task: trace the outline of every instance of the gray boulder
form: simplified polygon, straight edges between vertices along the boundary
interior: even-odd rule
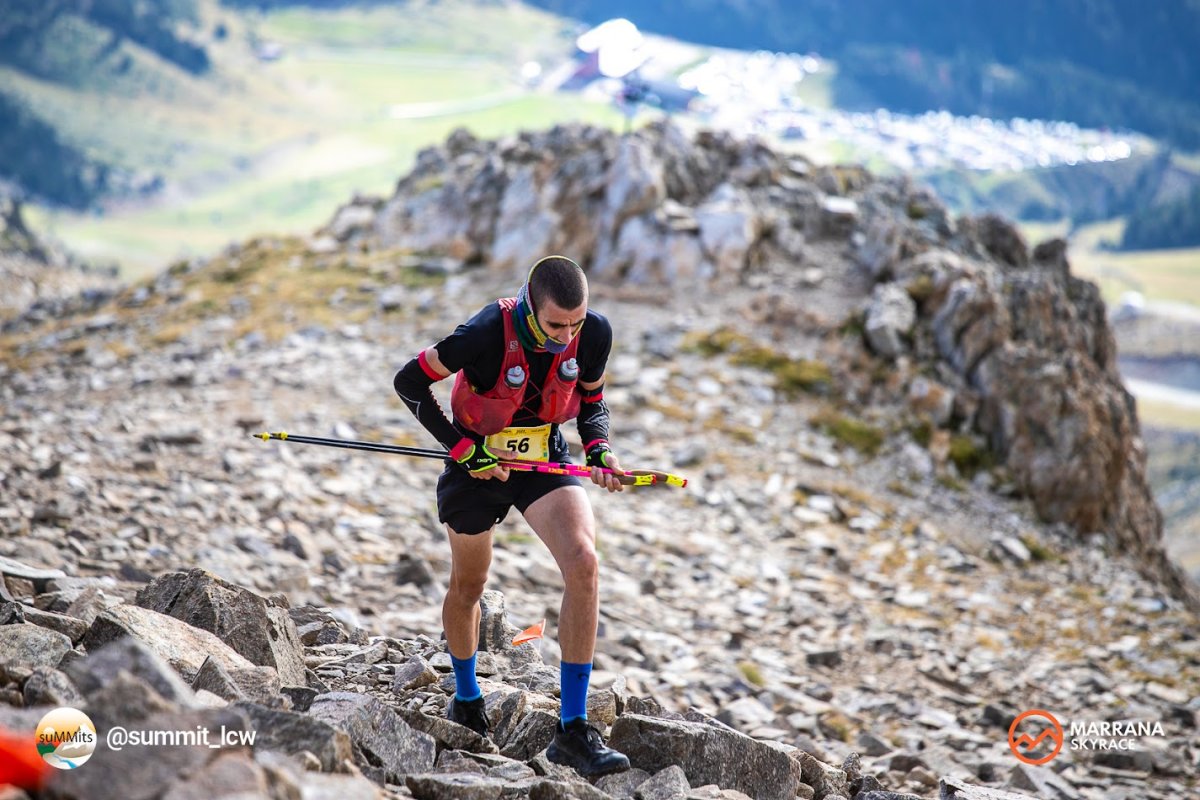
[[[1020,792],[1016,792],[972,785],[958,779],[943,777],[939,783],[939,800],[1026,800],[1038,796]]]
[[[539,665],[543,663],[540,653],[536,648],[528,645],[512,646],[512,639],[521,631],[508,621],[504,595],[500,591],[489,590],[484,592],[480,602],[481,612],[479,650],[490,652],[507,661],[514,671],[521,667],[533,664]]]
[[[609,796],[588,783],[578,780],[542,779],[532,784],[529,789],[529,800],[609,800]]]
[[[240,797],[278,797],[270,789],[274,776],[257,763],[248,752],[238,750],[223,753],[193,773],[183,776],[163,795],[162,800],[234,800]]]
[[[248,590],[223,580],[205,570],[194,569],[186,572],[169,573],[161,576],[137,594],[138,606],[170,615],[200,629],[211,632],[252,663],[275,668],[283,685],[305,686],[303,651],[298,632],[286,609]]]
[[[865,333],[869,345],[876,354],[889,358],[895,358],[907,349],[906,339],[914,327],[917,317],[915,303],[906,290],[897,284],[889,283],[876,285],[866,314]]]
[[[29,624],[0,625],[0,679],[5,675],[24,678],[36,667],[57,667],[63,656],[72,649],[72,643],[69,637],[55,631]]]
[[[498,749],[495,743],[464,726],[453,722],[442,716],[433,716],[401,707],[394,710],[410,726],[433,737],[440,749],[448,751],[463,751],[471,753],[497,753]]]
[[[193,680],[206,658],[214,658],[226,669],[248,669],[255,666],[211,633],[196,628],[173,617],[148,609],[130,605],[120,605],[99,613],[82,642],[89,653],[117,639],[128,636],[139,640],[166,662],[187,681]]]
[[[794,798],[801,780],[799,765],[786,753],[725,727],[680,720],[667,720],[628,714],[617,719],[609,741],[609,746],[627,755],[633,766],[655,773],[672,765],[680,765],[691,785],[717,784],[722,787],[745,792],[763,800]]]
[[[22,606],[22,613],[26,622],[64,634],[74,643],[78,643],[86,632],[89,624],[82,620],[66,615],[27,606]]]
[[[205,660],[192,683],[192,689],[197,691],[206,690],[228,701],[248,700],[266,705],[271,705],[277,702],[281,691],[280,681],[277,673],[272,667],[258,666],[242,670],[225,670],[217,660],[210,658]]]
[[[69,665],[65,671],[84,695],[90,695],[112,682],[120,672],[124,671],[147,683],[160,695],[166,699],[178,703],[189,703],[193,692],[167,662],[144,642],[130,637],[121,637],[94,650],[87,657]]]
[[[1083,795],[1056,772],[1047,767],[1021,763],[1013,767],[1006,788],[1029,791],[1039,797],[1055,800],[1079,800]]]
[[[418,655],[401,665],[397,665],[393,686],[394,692],[399,693],[412,691],[437,682],[439,675],[426,660]]]
[[[737,278],[746,267],[752,250],[762,234],[763,224],[761,217],[745,193],[730,184],[722,184],[695,212],[695,218],[699,228],[699,235],[704,253],[715,266],[717,275]]]
[[[158,715],[176,713],[182,710],[179,703],[166,699],[147,682],[127,671],[120,671],[100,688],[88,694],[86,701],[87,711],[98,731],[116,726],[126,726]],[[195,698],[189,698],[194,710],[199,710],[199,704]]]
[[[333,771],[341,768],[344,763],[353,759],[353,746],[348,735],[344,732],[323,721],[304,714],[270,708],[250,702],[239,702],[230,706],[249,718],[248,728],[256,731],[255,748],[295,755],[307,752],[314,756],[322,771]]]
[[[682,768],[677,765],[671,765],[654,775],[639,786],[633,796],[638,800],[683,800],[692,789]]]
[[[418,774],[406,776],[404,782],[413,797],[422,800],[498,800],[508,787],[508,783],[501,779],[470,772],[455,772],[446,774]]]
[[[814,797],[818,800],[822,798],[834,796],[850,796],[849,779],[845,771],[825,763],[805,751],[795,751],[791,757],[800,765],[802,781],[814,789]]]
[[[44,666],[35,668],[22,687],[23,700],[26,706],[39,706],[46,705],[58,707],[67,706],[75,707],[82,703],[83,696],[69,677],[60,670]]]
[[[387,782],[402,783],[405,775],[426,772],[432,769],[436,759],[436,744],[433,737],[415,729],[398,716],[392,709],[373,697],[349,692],[336,692],[318,696],[313,702],[307,714],[345,732],[353,744],[356,761],[369,777],[372,770],[378,770]]]
[[[603,776],[596,781],[596,787],[613,797],[620,798],[633,798],[639,786],[649,779],[650,775],[644,770],[632,768],[625,771]]]
[[[554,737],[559,719],[559,714],[541,710],[531,710],[523,716],[505,740],[501,750],[501,755],[518,760],[527,760],[546,748]]]

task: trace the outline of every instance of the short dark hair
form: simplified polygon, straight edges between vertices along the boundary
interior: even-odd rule
[[[548,299],[563,309],[574,309],[584,304],[588,296],[588,288],[585,274],[578,264],[565,256],[553,255],[542,259],[533,266],[529,280],[529,291],[534,304],[539,307]]]

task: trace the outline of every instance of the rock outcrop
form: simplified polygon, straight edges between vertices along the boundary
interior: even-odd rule
[[[62,250],[29,228],[25,221],[21,203],[0,190],[0,331],[4,330],[6,318],[22,312],[46,319],[72,309],[94,308],[111,298],[120,285],[114,269],[95,269],[78,263]]]

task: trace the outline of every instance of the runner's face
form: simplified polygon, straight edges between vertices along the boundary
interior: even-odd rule
[[[584,322],[587,309],[586,301],[575,309],[563,309],[547,298],[537,310],[538,323],[544,333],[561,344],[569,344],[574,337],[578,334]]]

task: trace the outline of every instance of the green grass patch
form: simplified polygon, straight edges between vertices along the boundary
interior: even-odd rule
[[[723,354],[729,355],[730,363],[757,368],[772,373],[775,377],[775,388],[787,397],[795,397],[802,393],[825,394],[832,388],[833,375],[825,363],[810,359],[795,359],[756,343],[749,337],[727,327],[723,327],[707,333],[690,335],[684,342],[685,348],[709,358]]]
[[[742,677],[751,685],[761,688],[766,686],[766,682],[761,670],[757,664],[749,661],[743,661],[738,663],[737,668]]]
[[[818,726],[821,731],[831,738],[846,742],[851,741],[854,727],[852,722],[843,714],[836,711],[821,714],[818,718]]]
[[[945,488],[958,492],[964,492],[968,489],[966,483],[959,479],[947,474],[939,474],[936,479],[939,484]]]
[[[1062,557],[1052,549],[1044,545],[1032,536],[1027,534],[1022,534],[1019,538],[1028,550],[1034,562],[1063,561]]]
[[[906,427],[907,430],[914,442],[927,449],[930,445],[935,427],[928,419],[922,419]]]
[[[1065,238],[1069,235],[1071,226],[1070,219],[1063,219],[1052,222],[1040,222],[1020,221],[1015,224],[1027,242],[1032,246],[1044,241],[1056,238]]]
[[[111,308],[123,325],[110,341],[106,332],[82,337],[75,318],[56,319],[31,331],[0,336],[0,359],[16,369],[29,370],[61,353],[77,355],[94,346],[107,348],[119,355],[168,346],[189,339],[205,320],[225,316],[229,321],[219,333],[227,346],[253,332],[273,343],[302,328],[317,326],[329,329],[366,320],[383,312],[378,307],[378,290],[399,285],[415,290],[441,283],[442,277],[428,275],[414,266],[404,266],[410,253],[394,250],[316,254],[309,251],[303,238],[293,237],[254,239],[234,252],[224,253],[191,272],[185,262],[168,268],[181,287],[171,298],[159,293],[134,308],[124,304],[137,290],[137,285],[129,287]],[[43,346],[49,334],[60,334],[53,346]]]
[[[487,5],[452,0],[437,4],[411,3],[382,4],[373,7],[320,10],[293,7],[267,13],[257,31],[261,37],[291,46],[318,44],[339,49],[373,47],[439,54],[512,59],[515,52],[531,57],[550,48],[559,53],[558,44],[571,41],[562,21],[550,14],[521,4]]]
[[[911,280],[905,288],[910,297],[917,303],[922,303],[934,294],[936,288],[934,280],[932,276],[926,273],[921,273]]]
[[[995,464],[994,456],[985,444],[978,442],[975,437],[959,434],[951,437],[949,449],[949,459],[956,467],[960,475],[969,479],[982,470],[991,469]]]
[[[1200,409],[1178,405],[1166,402],[1144,398],[1137,398],[1136,402],[1139,421],[1142,426],[1146,426],[1179,430],[1200,431]]]
[[[299,139],[263,164],[208,187],[186,202],[140,208],[99,216],[31,208],[30,223],[64,242],[68,248],[97,263],[117,263],[127,279],[150,274],[173,260],[212,253],[228,244],[265,232],[282,235],[306,233],[329,221],[337,207],[355,193],[389,195],[397,179],[410,169],[420,148],[442,143],[454,128],[464,124],[478,136],[492,138],[575,119],[615,129],[622,122],[614,109],[589,103],[574,95],[523,95],[503,104],[484,109],[428,119],[385,121],[360,126],[356,132]]]
[[[840,413],[830,408],[824,408],[810,418],[810,424],[826,433],[840,443],[868,456],[875,456],[886,439],[885,431],[864,421]]]
[[[1186,248],[1146,251],[1131,251],[1115,252],[1088,245],[1100,241],[1111,241],[1110,237],[1115,235],[1118,241],[1120,226],[1109,225],[1087,228],[1080,239],[1072,238],[1070,257],[1073,272],[1097,282],[1107,303],[1115,303],[1127,291],[1139,291],[1149,300],[1182,302],[1200,306],[1200,248]]]

